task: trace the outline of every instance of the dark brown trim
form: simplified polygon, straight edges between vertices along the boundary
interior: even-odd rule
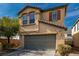
[[[57,25],[49,22],[43,21],[38,21],[49,25],[52,25],[63,29],[67,30],[67,28],[66,27]]]

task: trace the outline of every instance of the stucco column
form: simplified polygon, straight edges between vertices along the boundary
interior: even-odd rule
[[[60,31],[62,32],[58,32],[56,36],[56,50],[58,47],[58,45],[63,44],[65,44],[65,41],[64,32]]]
[[[35,16],[35,22],[37,26],[39,23],[38,21],[40,20],[40,13],[36,13]]]
[[[31,23],[30,22],[30,18],[28,14],[26,17],[27,18],[26,21],[27,19],[27,24]]]
[[[20,35],[21,44],[21,48],[24,48],[24,35]]]
[[[22,21],[21,17],[18,17],[19,24],[22,25]]]

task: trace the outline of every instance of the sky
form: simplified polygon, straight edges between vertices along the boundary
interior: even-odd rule
[[[49,8],[53,8],[57,6],[63,5],[65,3],[38,3],[40,4],[36,3],[27,3],[29,4],[25,3],[0,3],[0,17],[7,16],[13,18],[18,17],[18,15],[17,15],[19,11],[23,8],[28,5],[36,6],[44,10],[45,10]],[[64,19],[64,23],[67,28],[70,29],[77,20],[79,16],[79,3],[72,3],[68,4],[66,15]]]

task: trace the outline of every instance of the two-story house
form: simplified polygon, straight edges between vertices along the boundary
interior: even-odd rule
[[[54,7],[49,9],[43,10],[40,8],[32,6],[27,6],[22,9],[18,14],[19,15],[18,18],[20,26],[20,37],[22,41],[22,47],[26,48],[27,49],[56,49],[59,43],[60,44],[64,44],[64,38],[65,40],[64,35],[65,30],[66,32],[66,27],[64,25],[64,18],[66,15],[67,4],[65,4],[63,5]]]
[[[73,42],[74,47],[75,47],[79,48],[79,20],[77,20],[74,24],[72,28],[72,32]],[[79,19],[79,18],[78,17],[78,19]]]

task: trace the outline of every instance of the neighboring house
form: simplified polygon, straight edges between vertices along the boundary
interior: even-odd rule
[[[16,36],[12,36],[11,39],[13,39],[20,40],[20,36],[17,34]],[[0,36],[0,39],[8,39],[6,37]]]
[[[72,30],[73,42],[74,47],[79,47],[79,20],[77,20],[74,24],[72,28]]]
[[[20,37],[17,33],[17,35],[12,37],[12,39],[15,39],[20,40]]]
[[[68,40],[72,40],[72,31],[71,30],[67,30],[65,34],[65,39]]]
[[[59,5],[53,8],[45,10],[43,10],[40,8],[31,6],[27,6],[21,10],[18,14],[19,15],[18,18],[20,26],[20,38],[22,41],[22,47],[24,47],[26,49],[56,49],[59,43],[60,44],[64,44],[65,37],[64,34],[67,29],[66,28],[64,25],[64,18],[66,15],[67,4],[66,4],[59,6]]]

